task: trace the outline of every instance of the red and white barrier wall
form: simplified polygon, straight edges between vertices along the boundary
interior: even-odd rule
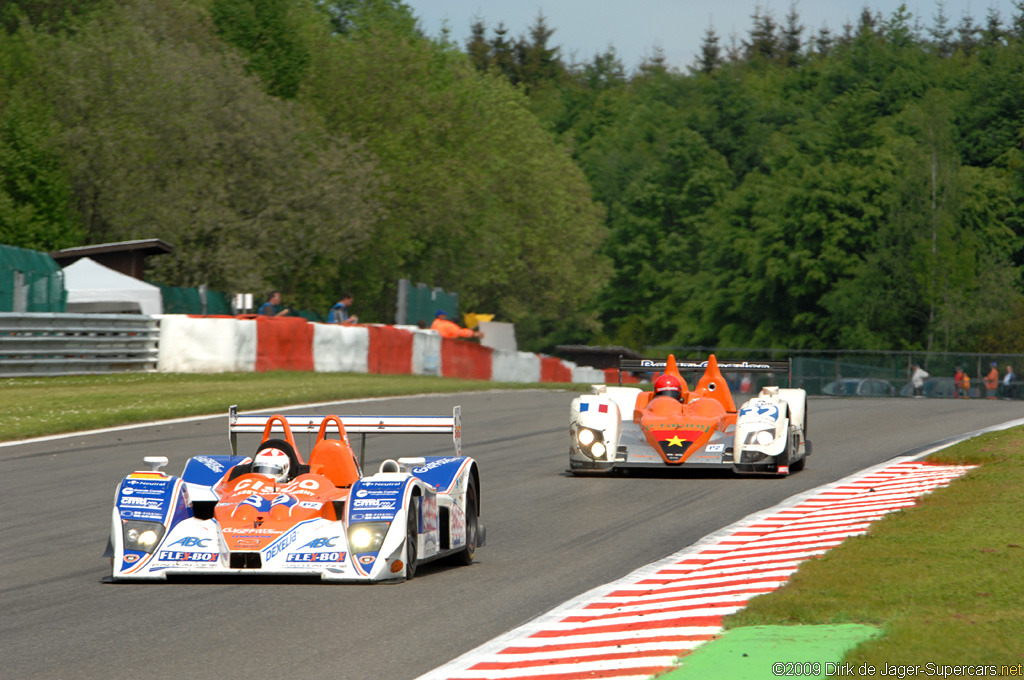
[[[412,327],[376,325],[344,326],[309,322],[300,318],[276,317],[196,317],[184,315],[162,315],[160,319],[160,333],[158,370],[164,372],[257,372],[277,370],[433,375],[458,378],[510,382],[563,382],[602,383],[617,380],[617,372],[609,378],[607,372],[551,357],[489,348],[470,341],[442,338],[436,332]]]

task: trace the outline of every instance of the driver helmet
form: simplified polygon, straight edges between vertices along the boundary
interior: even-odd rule
[[[667,396],[679,400],[682,393],[682,388],[679,379],[673,375],[667,374],[663,374],[655,381],[654,388],[655,396]]]
[[[273,477],[277,482],[282,482],[287,480],[290,467],[290,460],[287,454],[280,449],[274,448],[267,448],[258,452],[252,464],[252,472]]]

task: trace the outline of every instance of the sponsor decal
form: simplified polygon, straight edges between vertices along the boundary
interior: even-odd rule
[[[138,560],[140,556],[135,554],[128,554],[123,556],[124,562],[128,564],[132,564]]]
[[[668,439],[659,441],[660,448],[670,462],[678,462],[685,453],[692,443],[677,436],[674,436]]]
[[[340,536],[332,536],[334,537],[318,538],[313,540],[306,544],[299,547],[299,550],[307,548],[313,549],[332,548],[336,547],[336,541],[340,539]]]
[[[161,499],[150,499],[132,496],[126,497],[121,497],[119,504],[121,507],[128,508],[161,509],[163,506]]]
[[[630,451],[625,460],[635,462],[655,462],[661,460],[658,456],[644,452],[634,452]]]
[[[161,481],[151,481],[150,478],[140,479],[130,475],[124,482],[125,485],[140,488],[146,488],[144,487],[164,489],[168,486],[165,480],[161,477],[155,478]]]
[[[128,475],[128,479],[135,480],[163,480],[167,477],[163,473],[157,472],[136,472]]]
[[[297,537],[297,532],[293,530],[283,536],[268,547],[263,552],[268,561],[280,553],[291,544],[294,543]]]
[[[463,510],[458,504],[453,504],[451,511],[451,539],[453,547],[464,545],[466,541],[466,527],[465,514]]]
[[[147,496],[164,496],[167,490],[167,487],[153,488],[137,488],[126,486],[122,488],[122,494],[128,496],[136,495]]]
[[[702,432],[706,432],[710,429],[710,425],[688,422],[681,423],[660,423],[653,425],[652,424],[644,425],[643,429],[646,432],[652,431],[656,428],[660,430],[692,430]]]
[[[771,368],[770,364],[762,363],[755,363],[745,361],[732,363],[718,362],[719,369],[755,369],[766,370]],[[684,361],[676,363],[680,369],[685,368],[707,368],[709,362],[705,361],[699,362]],[[665,366],[665,362],[662,362],[661,366]]]
[[[323,503],[319,502],[309,501],[302,501],[298,503],[298,507],[308,509],[312,509],[316,510],[323,507]]]
[[[222,530],[227,534],[229,533],[234,535],[241,534],[255,534],[260,538],[268,538],[274,535],[278,535],[283,533],[283,530],[278,530],[261,527],[229,527]]]
[[[658,446],[666,459],[671,463],[679,462],[690,448],[694,441],[701,437],[709,428],[705,426],[691,429],[656,429],[652,427],[647,429],[654,440],[658,442]]]
[[[451,457],[440,458],[440,459],[431,461],[424,466],[418,467],[412,471],[416,474],[423,474],[431,470],[445,465],[452,462],[458,462],[463,459]]]
[[[395,513],[391,512],[367,512],[363,513],[353,513],[350,517],[350,521],[389,521],[394,519]]]
[[[318,553],[313,552],[309,553],[289,553],[286,557],[286,563],[341,563],[345,562],[346,556],[346,552],[322,552]]]
[[[187,536],[168,544],[168,547],[176,546],[206,548],[209,541],[211,541],[211,538],[203,538]]]
[[[781,474],[789,474],[789,466],[787,465],[780,465],[778,466],[777,467],[777,472]]]
[[[120,509],[119,515],[124,519],[134,519],[143,520],[162,521],[164,517],[162,511],[161,513],[137,510],[128,510]]]
[[[176,551],[160,550],[158,556],[158,561],[182,562],[216,562],[219,557],[219,553],[213,552],[194,552]]]
[[[711,453],[723,453],[725,449],[725,444],[710,444],[706,446],[706,452]]]
[[[377,489],[370,489],[360,488],[354,495],[358,498],[363,498],[375,496],[380,496],[393,497],[397,495],[399,491],[399,488]],[[399,487],[402,485],[399,482]]]
[[[376,559],[375,555],[364,555],[358,558],[361,564],[368,565],[373,563]]]
[[[198,456],[193,459],[204,465],[204,466],[217,473],[222,473],[226,469],[224,465],[217,461],[206,456]]]
[[[357,499],[353,501],[353,507],[360,508],[375,508],[385,510],[392,510],[396,508],[397,499],[393,498],[387,499]]]

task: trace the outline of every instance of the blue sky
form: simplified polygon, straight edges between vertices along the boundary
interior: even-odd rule
[[[770,12],[780,23],[791,8],[790,1],[758,2],[751,0],[716,0],[712,2],[695,2],[691,0],[635,0],[631,2],[612,0],[535,0],[531,2],[510,2],[506,0],[404,0],[419,20],[427,35],[437,36],[446,20],[452,36],[460,45],[464,45],[474,18],[483,19],[490,33],[502,21],[512,36],[524,35],[542,12],[549,27],[555,29],[551,44],[562,47],[562,57],[567,60],[588,61],[612,45],[628,70],[632,70],[659,45],[671,66],[682,68],[693,63],[706,29],[712,25],[725,46],[733,35],[737,41],[745,37],[751,26],[751,16],[757,7]],[[932,26],[939,7],[937,2],[885,0],[805,0],[795,4],[807,36],[825,25],[834,33],[840,33],[845,22],[855,23],[865,5],[885,16],[891,15],[901,4],[926,27]],[[965,13],[984,26],[989,7],[997,9],[1006,23],[1013,12],[1012,0],[947,0],[941,4],[954,27]]]

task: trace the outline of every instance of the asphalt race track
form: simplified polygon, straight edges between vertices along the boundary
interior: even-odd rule
[[[124,475],[141,466],[142,455],[168,455],[168,471],[178,475],[189,455],[228,452],[226,416],[0,447],[4,476],[0,536],[0,667],[5,680],[29,678],[64,679],[139,676],[157,678],[267,678],[411,680],[572,597],[676,551],[729,524],[791,496],[936,441],[1024,416],[1021,402],[906,399],[810,399],[808,432],[815,449],[804,471],[787,478],[739,478],[724,472],[580,479],[566,474],[569,393],[529,390],[380,401],[293,411],[307,413],[445,415],[459,402],[463,407],[464,452],[480,461],[483,511],[488,540],[473,566],[423,565],[414,580],[396,585],[322,585],[302,583],[232,581],[137,584],[103,584],[110,562],[101,556],[106,543],[115,486]],[[385,457],[451,452],[449,437],[377,436],[368,441],[366,470],[372,472]]]

